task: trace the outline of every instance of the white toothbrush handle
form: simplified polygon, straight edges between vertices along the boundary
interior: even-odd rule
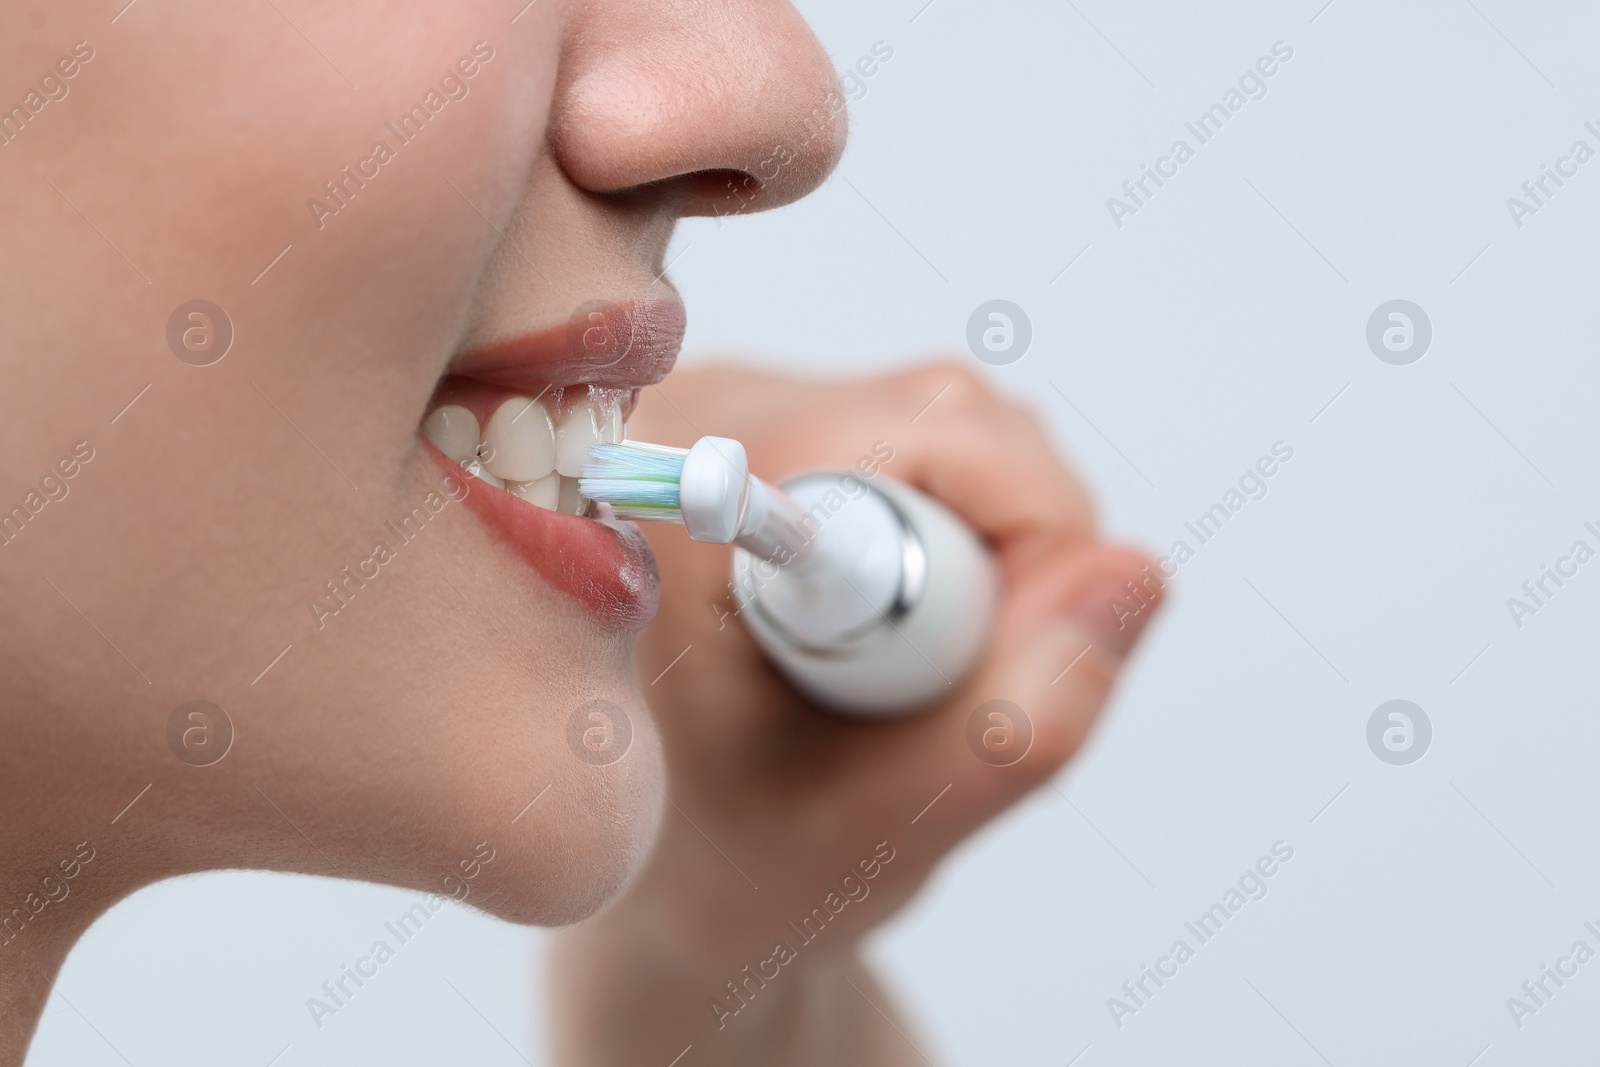
[[[808,547],[798,564],[779,567],[742,547],[735,554],[732,583],[746,626],[771,659],[797,687],[819,702],[843,713],[874,717],[908,713],[954,693],[985,648],[998,580],[990,554],[969,527],[939,502],[911,487],[882,475],[867,482],[851,473],[831,472],[798,476],[783,484],[784,495],[801,510]]]

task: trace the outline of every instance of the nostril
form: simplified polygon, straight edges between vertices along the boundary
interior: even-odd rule
[[[760,210],[758,204],[765,191],[764,183],[751,172],[736,169],[718,168],[685,175],[680,180],[680,213],[686,215],[713,215],[719,217],[742,214]]]
[[[662,184],[673,186],[680,215],[726,216],[758,212],[800,199],[823,181],[842,155],[845,114],[842,110],[825,126],[806,125],[797,129],[794,137],[774,142],[740,168],[723,167],[700,170],[673,178]]]
[[[804,197],[828,175],[843,151],[848,101],[830,61],[796,11],[787,3],[753,4],[714,0],[701,5],[596,5],[593,21],[565,54],[550,119],[550,143],[559,166],[574,185],[587,192],[621,198],[632,192],[660,197],[681,214],[718,215],[766,210]]]

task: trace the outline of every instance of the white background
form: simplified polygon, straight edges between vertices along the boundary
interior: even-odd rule
[[[960,1064],[1446,1064],[1578,1063],[1599,1049],[1600,962],[1591,962],[1518,1030],[1505,1002],[1600,922],[1593,635],[1600,562],[1589,564],[1518,630],[1505,602],[1597,520],[1593,285],[1600,160],[1590,163],[1519,229],[1505,201],[1578,139],[1600,114],[1599,17],[1589,5],[1481,0],[1177,3],[803,2],[840,70],[883,40],[895,50],[853,107],[851,146],[837,174],[809,201],[769,216],[685,224],[670,256],[691,311],[690,350],[735,347],[784,366],[848,371],[964,349],[967,315],[991,297],[1017,302],[1034,324],[1032,350],[991,375],[999,388],[1033,399],[1092,487],[1112,534],[1163,551],[1278,440],[1294,457],[1187,566],[1093,742],[1059,779],[968,843],[872,948],[935,1061]],[[538,936],[452,907],[440,915],[319,1032],[303,1002],[414,899],[411,893],[313,879],[223,874],[162,884],[121,905],[94,928],[67,963],[29,1062],[32,1067],[167,1064],[543,1063]],[[1115,1027],[1105,1001],[1156,957],[1279,839],[1295,858],[1136,1015]],[[1268,86],[1119,230],[1105,200],[1161,154],[1278,39],[1295,49]],[[1432,749],[1410,767],[1380,763],[1364,739],[1370,712],[1392,697],[1416,701],[1433,722]],[[1416,301],[1433,321],[1433,346],[1409,367],[1380,363],[1364,342],[1367,316],[1394,297]]]

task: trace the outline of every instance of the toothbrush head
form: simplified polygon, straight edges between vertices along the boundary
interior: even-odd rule
[[[589,499],[610,504],[616,517],[628,521],[683,522],[680,487],[684,463],[690,450],[637,442],[593,445],[588,450],[592,460],[580,467],[579,493]]]
[[[626,520],[682,523],[692,540],[726,545],[759,527],[771,509],[772,490],[749,476],[746,452],[737,440],[704,436],[687,450],[638,442],[591,446],[588,451],[595,462],[580,466],[580,494],[592,500],[611,504],[615,517]],[[758,500],[757,513],[751,517],[752,497]]]

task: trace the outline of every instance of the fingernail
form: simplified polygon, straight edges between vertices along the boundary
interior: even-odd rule
[[[1119,660],[1125,657],[1137,641],[1157,607],[1157,598],[1152,590],[1126,578],[1103,576],[1094,579],[1072,599],[1068,617],[1083,629],[1095,648]]]

